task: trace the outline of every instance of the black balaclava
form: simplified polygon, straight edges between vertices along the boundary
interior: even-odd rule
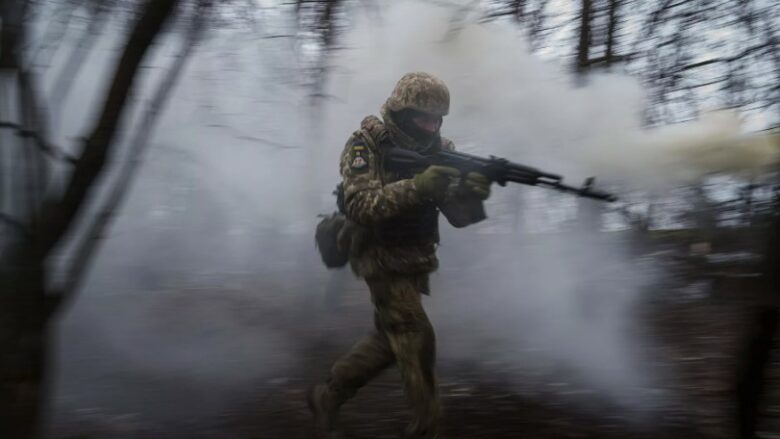
[[[391,116],[399,128],[405,133],[422,145],[429,145],[439,138],[439,131],[432,133],[420,128],[412,119],[423,114],[425,114],[416,110],[407,108],[397,111],[391,112]]]

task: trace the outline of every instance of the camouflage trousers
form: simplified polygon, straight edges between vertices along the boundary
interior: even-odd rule
[[[412,437],[429,438],[437,437],[441,412],[436,375],[434,370],[435,358],[435,337],[433,328],[422,306],[421,294],[428,294],[428,274],[398,275],[366,279],[375,309],[374,330],[362,339],[344,356],[333,365],[328,385],[340,404],[352,397],[359,389],[394,363],[399,369],[407,399],[412,409],[413,419],[408,432]]]

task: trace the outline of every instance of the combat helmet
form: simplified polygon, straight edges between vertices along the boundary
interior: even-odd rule
[[[442,80],[430,74],[423,72],[412,72],[404,75],[397,83],[391,95],[386,102],[386,107],[393,112],[397,112],[406,109],[411,109],[422,112],[440,116],[444,116],[448,114],[450,97],[448,88]]]

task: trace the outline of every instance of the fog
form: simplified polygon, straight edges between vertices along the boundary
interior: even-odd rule
[[[680,156],[700,157],[708,139],[742,139],[738,122],[702,124],[659,132],[641,129],[642,87],[631,78],[605,72],[577,82],[568,67],[533,57],[521,33],[508,23],[474,24],[468,14],[454,23],[452,9],[403,0],[381,9],[381,19],[358,12],[331,58],[323,98],[313,104],[301,69],[318,58],[286,38],[260,38],[290,26],[282,14],[265,16],[261,35],[244,29],[217,30],[201,44],[161,120],[130,197],[113,224],[81,295],[61,320],[54,409],[57,416],[91,408],[113,414],[136,413],[139,417],[175,422],[184,415],[208,415],[227,408],[268,380],[293,380],[312,343],[300,334],[321,332],[344,308],[326,305],[326,296],[343,286],[348,301],[363,312],[362,328],[370,328],[369,294],[344,271],[329,272],[321,265],[312,240],[318,214],[335,210],[331,192],[338,180],[338,154],[364,116],[377,113],[399,77],[407,71],[423,70],[441,77],[451,89],[452,105],[442,131],[461,151],[504,157],[566,175],[566,182],[575,185],[590,175],[606,176],[613,189],[631,175],[634,185],[705,174],[714,167],[693,159],[681,164]],[[653,368],[647,357],[650,342],[637,337],[637,302],[666,276],[651,259],[637,259],[624,239],[576,227],[577,201],[536,188],[495,186],[487,207],[489,220],[466,230],[454,230],[442,220],[441,269],[433,277],[433,293],[425,302],[437,331],[440,363],[463,362],[489,374],[503,368],[515,371],[508,384],[530,395],[562,388],[585,407],[592,398],[606,399],[638,415],[677,398],[657,390],[670,377]],[[116,39],[101,39],[63,108],[66,116],[56,139],[63,145],[82,134],[94,112],[96,94],[116,51]],[[147,86],[162,75],[176,44],[158,46],[143,83]],[[772,146],[756,148],[750,166],[777,160]],[[363,333],[340,331],[337,343],[347,346]],[[529,384],[537,374],[554,377],[542,388]],[[138,91],[135,100],[140,112],[149,97]],[[125,123],[125,133],[131,132],[138,115]],[[664,151],[659,159],[648,151]]]

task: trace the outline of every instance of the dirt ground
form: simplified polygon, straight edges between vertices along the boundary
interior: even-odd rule
[[[328,368],[370,325],[371,310],[362,284],[354,280],[337,282],[338,295],[330,288],[316,296],[293,294],[277,285],[265,285],[262,301],[256,295],[258,279],[207,287],[168,288],[142,295],[122,291],[81,302],[62,325],[52,408],[47,425],[49,439],[101,438],[312,438],[311,419],[305,404],[305,392],[314,383],[325,378]],[[735,438],[734,386],[737,362],[753,304],[715,294],[693,277],[660,293],[644,294],[636,309],[634,331],[648,368],[666,378],[650,386],[630,390],[651,409],[631,410],[578,379],[576,368],[552,365],[532,374],[510,363],[440,357],[438,369],[445,412],[445,438]],[[347,438],[397,438],[408,417],[397,371],[389,370],[343,407],[342,418]],[[770,372],[768,399],[762,410],[762,438],[780,437],[775,418],[780,412],[780,373]],[[335,281],[325,277],[307,281],[309,289]],[[197,364],[215,365],[213,370],[195,368]],[[216,325],[214,315],[228,317]],[[176,345],[177,357],[167,357]]]
[[[705,307],[679,306],[674,309],[658,309],[651,313],[659,326],[652,335],[662,341],[656,368],[679,366],[684,375],[677,377],[674,390],[685,395],[685,400],[661,407],[652,413],[639,416],[613,404],[591,389],[567,389],[560,374],[552,372],[547,376],[536,376],[549,391],[528,395],[512,390],[511,370],[486,370],[467,363],[440,363],[441,389],[446,412],[445,423],[446,437],[457,438],[650,438],[661,437],[686,438],[734,438],[733,377],[734,359],[732,353],[739,348],[732,328],[743,324],[732,309],[714,304]],[[269,438],[274,437],[309,438],[311,432],[305,428],[310,419],[303,400],[306,385],[316,379],[330,365],[322,358],[334,358],[340,352],[327,350],[314,350],[308,367],[301,371],[301,380],[268,387],[260,402],[247,404],[246,413],[228,422],[237,437]],[[360,392],[343,410],[343,420],[350,438],[397,438],[406,421],[398,374],[392,371]],[[659,394],[670,389],[644,389]]]

